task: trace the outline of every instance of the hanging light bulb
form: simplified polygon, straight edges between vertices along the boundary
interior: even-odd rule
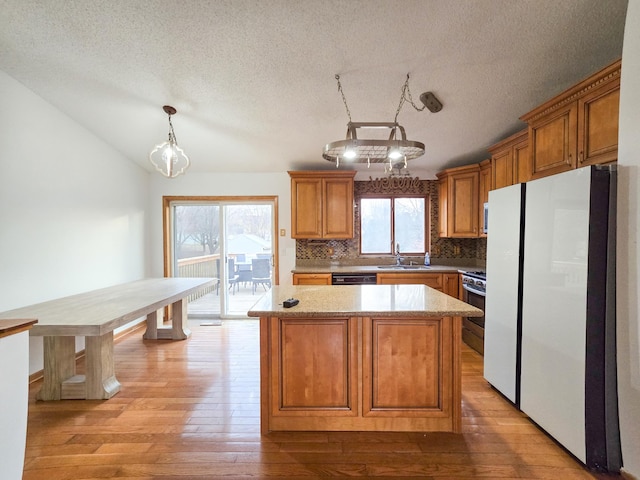
[[[399,149],[395,148],[389,152],[388,158],[392,160],[397,160],[403,157],[403,155],[406,159],[406,157]]]
[[[156,146],[150,153],[149,157],[150,161],[159,172],[166,177],[170,178],[174,178],[184,173],[190,165],[190,161],[188,157],[178,145],[171,120],[171,116],[177,112],[175,108],[170,106],[164,106],[163,110],[168,114],[169,128],[168,140]]]
[[[357,157],[357,153],[356,150],[350,147],[346,147],[345,150],[343,154],[343,158],[348,159],[346,160],[351,160]]]

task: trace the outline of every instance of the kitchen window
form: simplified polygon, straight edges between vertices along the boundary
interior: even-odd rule
[[[428,243],[428,205],[426,196],[392,196],[364,197],[360,199],[360,254],[393,255],[395,252],[395,245],[399,244],[401,254],[409,254],[422,255],[427,251]]]

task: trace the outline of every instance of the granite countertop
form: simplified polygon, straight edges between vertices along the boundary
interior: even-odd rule
[[[358,316],[395,317],[456,316],[479,317],[483,315],[483,311],[464,302],[424,285],[357,285],[335,286],[321,285],[323,286],[275,286],[260,298],[256,304],[248,311],[248,316],[253,317],[275,316],[282,317],[331,317]],[[287,309],[282,306],[283,301],[290,298],[296,298],[300,302],[295,306]]]
[[[447,273],[463,271],[467,271],[484,270],[481,268],[472,266],[432,265],[425,267],[422,265],[413,265],[414,268],[398,268],[393,265],[383,265],[379,266],[375,265],[323,265],[321,266],[297,266],[292,269],[292,273],[372,273],[405,272],[428,273]]]

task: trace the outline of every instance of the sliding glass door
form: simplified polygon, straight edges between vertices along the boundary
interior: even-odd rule
[[[275,197],[228,198],[224,197],[165,197],[165,259],[165,268],[172,277],[211,277],[216,279],[215,286],[205,294],[189,300],[189,314],[190,318],[243,318],[262,293],[266,291],[276,282],[277,248],[276,201]]]

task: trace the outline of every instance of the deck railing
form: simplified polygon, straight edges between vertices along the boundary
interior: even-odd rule
[[[220,258],[220,254],[218,254],[187,258],[178,260],[177,265],[176,277],[191,277],[204,278],[202,277],[218,278],[216,260]],[[202,289],[188,297],[188,301],[192,301],[216,290],[218,284],[214,284],[213,286]]]

